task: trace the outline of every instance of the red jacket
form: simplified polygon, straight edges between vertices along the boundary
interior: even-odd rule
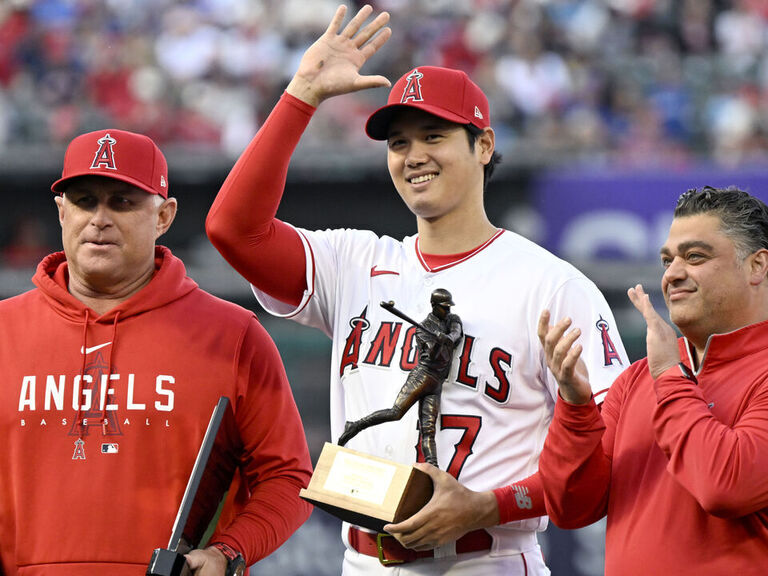
[[[187,276],[183,264],[165,248],[156,248],[156,273],[148,286],[100,317],[67,292],[68,271],[63,253],[52,254],[41,262],[33,279],[38,288],[0,303],[0,555],[5,575],[143,575],[154,548],[167,547],[175,515],[216,400],[223,395],[230,397],[245,450],[240,469],[251,497],[218,539],[243,552],[249,565],[273,551],[309,517],[310,506],[297,497],[312,471],[302,426],[276,346],[251,312],[205,293]],[[78,408],[78,390],[87,389]],[[77,427],[78,414],[88,425]]]
[[[619,377],[608,392],[600,414],[593,403],[578,407],[558,400],[539,464],[549,516],[560,527],[574,528],[592,523],[607,514],[605,576],[662,575],[763,575],[768,573],[768,321],[725,334],[711,337],[695,383],[683,377],[677,366],[666,371],[655,381],[651,378],[646,359],[636,362]],[[686,342],[680,339],[682,357],[687,357]]]

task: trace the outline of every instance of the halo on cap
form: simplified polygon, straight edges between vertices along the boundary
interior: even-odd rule
[[[481,129],[490,126],[490,116],[488,100],[480,88],[463,71],[440,67],[425,66],[415,68],[404,75],[396,82],[390,92],[387,104],[377,110],[368,118],[365,129],[369,137],[375,140],[387,140],[390,121],[397,112],[406,108],[415,108],[437,116],[448,121],[464,125],[471,124]]]
[[[151,194],[155,194],[168,198],[168,180],[166,159],[154,142],[147,136],[117,129],[105,129],[84,134],[72,139],[65,154],[61,178],[52,184],[51,190],[56,193],[62,193],[70,180],[83,176],[100,176],[122,181],[137,187]]]

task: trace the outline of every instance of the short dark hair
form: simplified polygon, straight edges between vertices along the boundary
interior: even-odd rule
[[[679,196],[674,213],[675,218],[700,214],[712,213],[720,219],[723,232],[734,241],[739,257],[743,259],[760,249],[768,249],[768,206],[759,199],[734,186],[719,188],[704,186],[701,190],[691,189]]]
[[[484,189],[485,189],[492,176],[492,175],[497,164],[501,162],[502,156],[495,149],[490,160],[484,167]],[[467,133],[469,142],[470,150],[474,150],[475,143],[477,139],[483,132],[483,130],[471,124],[463,125]]]

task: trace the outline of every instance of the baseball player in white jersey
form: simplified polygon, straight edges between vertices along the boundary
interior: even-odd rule
[[[275,219],[290,157],[316,107],[327,97],[365,88],[389,85],[381,76],[360,76],[360,68],[389,38],[386,12],[365,25],[372,9],[365,7],[343,27],[345,8],[341,6],[323,36],[307,50],[286,92],[228,177],[208,215],[207,230],[214,245],[251,282],[257,299],[268,312],[320,329],[333,340],[331,371],[331,434],[337,440],[346,423],[391,406],[411,370],[416,366],[415,328],[378,305],[389,300],[412,318],[424,318],[431,310],[430,295],[437,287],[449,290],[465,331],[443,385],[436,439],[439,469],[427,464],[415,464],[433,477],[434,497],[420,512],[400,523],[386,526],[384,537],[345,523],[341,534],[346,546],[343,575],[548,575],[535,534],[546,527],[543,498],[537,487],[537,464],[557,396],[557,383],[548,370],[536,330],[541,311],[548,308],[554,318],[571,317],[573,325],[591,327],[579,337],[595,394],[603,393],[628,363],[611,310],[596,286],[574,267],[519,235],[492,225],[483,208],[484,187],[497,159],[487,97],[462,71],[426,66],[409,71],[392,87],[387,104],[371,115],[365,128],[370,137],[387,142],[388,165],[395,188],[416,217],[418,234],[399,240],[365,231],[344,229],[317,231],[293,228]],[[418,410],[410,410],[401,419],[363,429],[346,444],[353,449],[411,465],[419,459]]]

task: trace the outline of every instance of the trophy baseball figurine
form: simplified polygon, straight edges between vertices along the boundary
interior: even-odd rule
[[[426,462],[438,467],[435,438],[442,386],[450,370],[453,353],[463,336],[463,328],[459,316],[449,311],[454,304],[450,291],[440,288],[432,292],[430,300],[432,310],[421,324],[416,322],[395,307],[392,301],[380,303],[382,307],[417,327],[415,338],[418,355],[418,364],[409,374],[392,407],[376,411],[353,422],[347,421],[343,432],[338,441],[338,446],[343,446],[362,430],[381,423],[398,420],[418,401],[422,453]]]

